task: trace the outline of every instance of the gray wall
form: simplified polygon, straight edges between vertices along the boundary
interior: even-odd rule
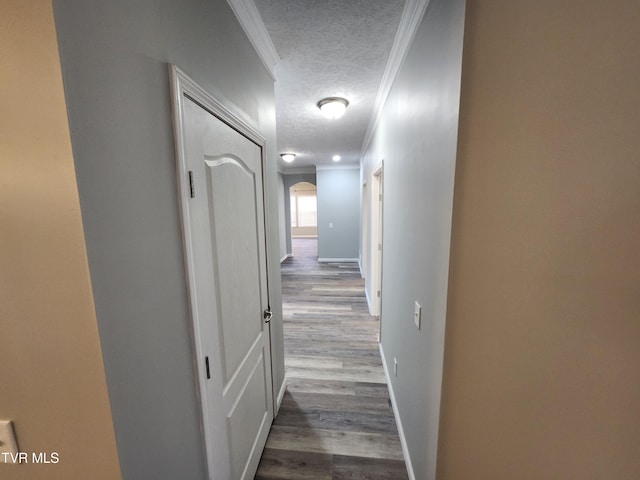
[[[205,479],[205,461],[199,424],[200,406],[196,397],[189,312],[177,194],[167,62],[175,63],[198,83],[258,126],[268,141],[266,159],[276,159],[273,82],[224,0],[138,0],[61,0],[54,3],[88,255],[115,430],[124,479]],[[284,378],[280,286],[277,227],[269,228],[271,304],[275,319],[273,325],[276,392]],[[277,225],[277,178],[275,161],[269,160],[266,173],[267,212]]]
[[[393,358],[398,359],[398,374],[391,381],[416,478],[426,480],[435,479],[448,275],[452,204],[460,91],[461,61],[465,5],[465,0],[432,0],[384,108],[383,114],[363,164],[363,175],[370,186],[373,170],[384,158],[384,206],[382,305],[382,344],[388,369],[393,373]],[[414,323],[413,310],[416,299],[422,306],[422,327],[419,332]],[[369,264],[366,269],[368,281],[371,273]]]
[[[290,202],[290,188],[294,185],[301,182],[307,182],[316,185],[316,173],[290,174],[283,173],[284,203],[285,232],[286,252],[287,255],[292,255],[291,228],[291,220],[290,213],[291,215]]]
[[[316,173],[317,177],[318,231],[318,259],[352,259],[357,261],[359,254],[360,215],[360,170],[356,167],[354,168],[318,169]],[[331,222],[334,228],[328,227]]]

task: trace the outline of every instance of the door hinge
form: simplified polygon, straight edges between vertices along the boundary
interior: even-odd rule
[[[188,172],[189,180],[190,196],[191,198],[195,198],[195,192],[193,176],[193,172],[191,171]]]
[[[380,242],[378,245],[378,251],[382,251],[382,245]]]
[[[380,298],[381,296],[381,292],[379,289],[377,292],[377,297]]]
[[[383,197],[382,194],[379,194],[379,201],[382,201]]]
[[[209,358],[207,355],[205,358],[206,375],[207,379],[209,379],[211,378],[210,373]]]

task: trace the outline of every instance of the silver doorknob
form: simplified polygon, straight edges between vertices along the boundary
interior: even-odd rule
[[[272,317],[273,314],[271,310],[267,309],[265,309],[263,313],[263,318],[265,319],[265,323],[270,323],[270,321]]]

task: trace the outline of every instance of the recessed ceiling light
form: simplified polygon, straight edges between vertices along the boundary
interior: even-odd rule
[[[282,153],[280,156],[285,162],[290,163],[294,160],[296,155],[292,153]]]
[[[339,97],[330,97],[320,100],[317,104],[318,107],[327,118],[332,119],[336,119],[340,117],[344,114],[347,107],[349,103],[346,99]]]
[[[335,162],[337,162],[341,160],[341,156],[339,155],[333,155],[332,160]]]

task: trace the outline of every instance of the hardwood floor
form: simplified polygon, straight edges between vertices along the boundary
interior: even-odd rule
[[[274,422],[255,479],[303,479],[323,480],[328,479],[391,480],[408,478],[378,349],[378,321],[368,314],[363,282],[356,263],[322,264],[317,263],[317,239],[293,239],[294,256],[282,263],[285,352],[285,362],[288,385],[279,414]]]

